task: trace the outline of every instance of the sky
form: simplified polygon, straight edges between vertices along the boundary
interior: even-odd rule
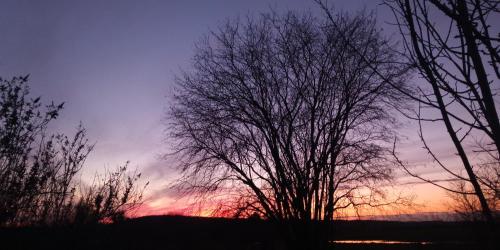
[[[90,141],[97,143],[80,178],[87,180],[96,172],[114,168],[129,161],[132,167],[143,173],[143,178],[151,182],[146,194],[149,213],[166,213],[178,207],[166,188],[177,175],[172,169],[174,163],[164,160],[162,156],[168,151],[168,139],[165,134],[165,112],[168,107],[175,77],[183,69],[188,69],[194,52],[194,44],[205,34],[229,18],[264,12],[272,8],[278,11],[309,9],[317,14],[321,12],[313,1],[298,0],[280,1],[273,0],[157,1],[152,0],[138,1],[111,1],[1,0],[0,5],[0,78],[10,78],[14,76],[30,74],[30,84],[33,96],[41,96],[45,102],[65,102],[65,108],[61,116],[50,129],[71,134],[80,122],[86,127]],[[380,24],[389,36],[397,34],[393,26],[386,24],[392,17],[392,13],[377,1],[347,0],[349,1],[331,1],[338,10],[355,11],[364,8],[378,14]],[[417,142],[415,127],[410,125],[403,128],[408,137],[402,144],[403,155],[417,164],[426,163],[419,153],[415,153]],[[421,185],[407,188],[420,195],[419,202],[437,204],[444,196],[444,192],[429,186]],[[437,143],[444,137],[432,136]]]

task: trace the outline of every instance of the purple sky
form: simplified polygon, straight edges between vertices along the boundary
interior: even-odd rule
[[[226,19],[266,11],[271,7],[278,11],[310,9],[319,13],[318,7],[311,1],[300,0],[280,1],[273,0],[191,1],[122,1],[50,1],[1,0],[0,5],[0,76],[6,79],[17,75],[31,74],[30,84],[34,95],[41,95],[45,101],[66,102],[62,116],[53,125],[53,129],[71,134],[81,120],[87,129],[90,140],[97,143],[94,151],[88,159],[88,166],[83,175],[84,179],[105,167],[112,168],[128,160],[152,182],[149,193],[159,198],[168,180],[176,176],[168,169],[169,163],[161,160],[159,156],[167,151],[168,142],[163,132],[164,126],[162,121],[175,76],[182,68],[187,68],[193,53],[194,43],[203,35]],[[363,8],[376,11],[379,15],[379,21],[388,32],[395,32],[393,27],[382,24],[392,18],[392,14],[377,1],[331,1],[339,9],[351,11]],[[411,132],[406,149],[414,147],[415,133]],[[413,126],[408,126],[407,131],[414,131]]]

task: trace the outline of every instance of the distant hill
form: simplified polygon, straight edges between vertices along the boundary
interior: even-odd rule
[[[423,212],[419,213],[407,214],[389,215],[363,216],[358,219],[365,220],[370,220],[393,221],[415,222],[422,221],[461,221],[460,217],[456,214],[451,212]],[[352,219],[357,219],[356,217]]]

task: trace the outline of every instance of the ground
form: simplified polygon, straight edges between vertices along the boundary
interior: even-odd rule
[[[61,227],[51,228],[41,227],[0,229],[0,249],[80,249],[84,250],[99,249],[177,249],[182,250],[201,249],[205,250],[244,249],[279,249],[281,244],[277,240],[277,233],[273,224],[262,220],[244,220],[188,217],[174,216],[156,216],[133,219],[117,224],[100,225],[80,227]],[[487,236],[482,229],[482,225],[470,223],[450,222],[398,222],[376,221],[336,221],[332,240],[381,240],[423,242],[432,242],[428,244],[413,243],[409,244],[331,244],[331,248],[336,250],[379,249],[398,250],[423,249],[427,250],[442,249],[485,249],[484,243]],[[491,244],[499,244],[491,240]],[[491,246],[493,250],[497,246]]]

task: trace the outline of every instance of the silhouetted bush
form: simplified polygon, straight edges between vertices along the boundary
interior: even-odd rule
[[[127,212],[134,210],[141,204],[143,191],[148,184],[147,182],[143,187],[138,187],[137,182],[140,177],[140,173],[135,172],[132,174],[127,174],[128,162],[124,165],[112,172],[108,171],[104,176],[96,175],[94,182],[91,186],[82,191],[81,197],[75,208],[75,222],[78,224],[84,224],[100,222],[119,222],[125,220]]]
[[[52,134],[48,132],[48,126],[50,122],[56,119],[63,108],[63,103],[43,106],[39,97],[31,98],[29,94],[28,76],[4,80],[0,78],[0,226],[39,225],[59,225],[77,222],[87,212],[86,218],[95,217],[94,223],[107,219],[112,221],[123,220],[126,212],[135,207],[142,198],[142,192],[135,187],[140,174],[135,173],[130,176],[126,173],[127,165],[98,179],[86,192],[77,189],[82,184],[73,177],[82,169],[87,158],[94,146],[88,142],[85,130],[82,125],[78,126],[75,134],[72,138],[62,134]]]

